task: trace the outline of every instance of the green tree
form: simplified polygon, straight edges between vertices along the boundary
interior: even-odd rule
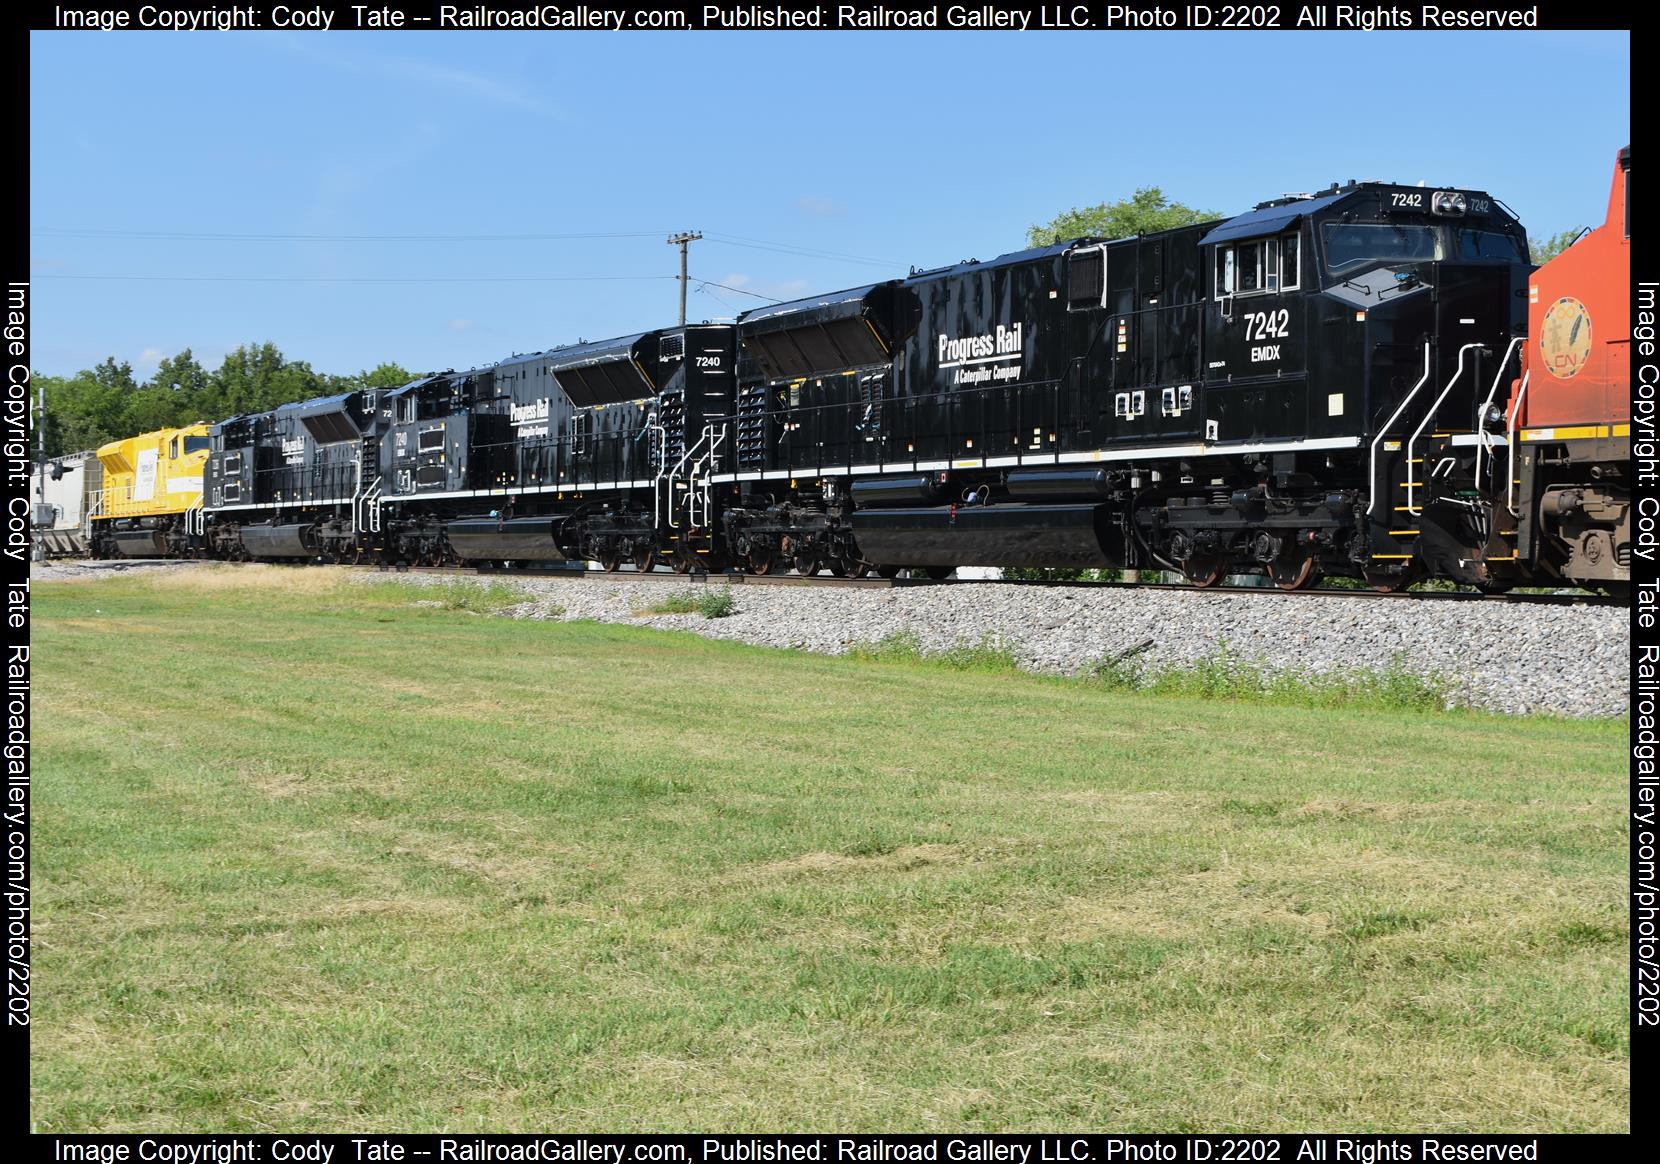
[[[1584,227],[1575,227],[1543,238],[1527,237],[1531,261],[1536,265],[1542,265],[1566,250],[1582,234]]]
[[[176,356],[162,359],[150,383],[150,387],[169,394],[174,403],[175,415],[179,424],[187,424],[214,419],[203,409],[216,388],[214,376],[195,358],[192,349],[187,347]]]
[[[364,387],[377,388],[399,387],[415,378],[413,374],[395,362],[384,362],[360,374],[360,379]]]
[[[147,385],[127,395],[119,417],[121,433],[129,435],[178,426],[185,423],[181,401],[168,389]]]
[[[46,403],[46,446],[49,457],[93,448],[128,434],[123,427],[122,414],[130,393],[110,381],[110,370],[101,365],[98,370],[84,370],[71,377],[48,376],[35,372],[32,383],[44,392]]]
[[[122,361],[118,364],[114,356],[110,356],[85,375],[89,376],[101,386],[112,391],[123,393],[135,391],[137,387],[130,362]]]
[[[351,375],[329,377],[331,392],[347,392],[373,388],[398,387],[416,378],[396,362],[384,362],[371,369],[367,369]]]
[[[228,354],[214,378],[214,390],[206,402],[207,414],[215,420],[250,412],[266,411],[279,405],[325,394],[328,384],[305,361],[288,361],[274,344],[266,342],[258,345],[243,345]]]
[[[137,383],[130,363],[111,358],[69,377],[33,373],[33,384],[45,388],[47,397],[45,437],[49,457],[93,448],[110,441],[158,429],[222,420],[242,413],[268,410],[281,404],[339,392],[404,384],[414,377],[397,363],[385,362],[352,375],[338,376],[317,373],[308,362],[288,360],[273,343],[239,346],[215,372],[204,367],[189,348],[161,361],[155,374],[144,384]]]
[[[1056,241],[1084,236],[1124,238],[1222,217],[1219,213],[1198,210],[1181,203],[1171,201],[1158,186],[1140,187],[1129,199],[1066,210],[1048,222],[1029,227],[1027,232],[1028,244],[1034,246],[1047,245]]]

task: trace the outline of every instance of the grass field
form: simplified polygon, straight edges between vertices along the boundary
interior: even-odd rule
[[[1361,708],[1329,710],[1140,694],[1068,681],[769,651],[628,627],[507,621],[448,604],[419,607],[397,586],[349,586],[330,571],[217,570],[38,587],[35,596],[36,985],[31,1088],[37,1130],[910,1129],[1626,1130],[1629,1106],[1622,724]]]

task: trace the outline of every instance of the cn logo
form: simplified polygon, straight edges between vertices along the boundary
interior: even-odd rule
[[[1564,296],[1555,301],[1546,312],[1541,327],[1540,348],[1545,368],[1556,378],[1571,379],[1583,369],[1591,352],[1592,329],[1590,316],[1584,304],[1575,298]]]

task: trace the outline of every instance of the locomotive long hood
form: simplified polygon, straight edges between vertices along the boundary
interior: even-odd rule
[[[740,338],[747,351],[759,361],[770,378],[803,377],[819,372],[881,363],[890,358],[892,344],[889,326],[895,284],[885,282],[755,310],[740,317]]]
[[[318,445],[359,439],[360,429],[349,408],[358,394],[348,393],[330,397],[281,406],[276,411],[277,415],[286,416],[299,420]]]
[[[657,388],[643,371],[642,356],[646,341],[657,333],[648,332],[556,349],[544,354],[548,368],[575,406],[585,407],[640,399],[654,394]]]

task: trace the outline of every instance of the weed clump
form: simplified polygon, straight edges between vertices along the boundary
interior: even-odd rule
[[[494,614],[510,607],[524,603],[530,596],[520,587],[502,581],[479,582],[463,579],[451,579],[429,588],[431,600],[441,609],[452,611],[465,611],[478,614]]]
[[[1444,710],[1461,705],[1459,694],[1446,681],[1409,670],[1404,654],[1397,653],[1383,670],[1339,669],[1320,671],[1302,667],[1271,669],[1263,660],[1242,658],[1222,639],[1213,653],[1188,663],[1152,667],[1139,658],[1115,659],[1097,665],[1087,674],[1092,681],[1110,688],[1167,695],[1260,702],[1309,707],[1368,707],[1428,711]]]
[[[697,591],[690,590],[669,595],[637,611],[638,615],[701,613],[706,619],[716,619],[731,616],[736,610],[736,600],[729,586],[716,586]]]
[[[970,671],[988,673],[1012,673],[1020,669],[1012,652],[997,635],[987,635],[972,643],[961,642],[938,652],[925,652],[917,633],[910,631],[899,631],[875,641],[851,644],[846,653],[848,657],[868,662],[923,664],[956,671]]]

